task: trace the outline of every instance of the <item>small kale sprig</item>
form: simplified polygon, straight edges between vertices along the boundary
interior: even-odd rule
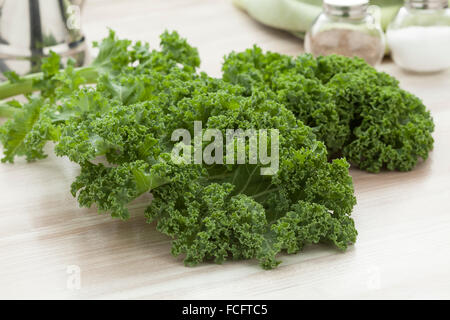
[[[88,115],[97,114],[105,111],[117,101],[136,99],[148,89],[146,79],[151,79],[151,75],[168,73],[172,68],[182,68],[185,73],[193,73],[199,64],[198,52],[175,32],[164,32],[161,36],[161,50],[150,50],[148,45],[137,41],[134,45],[128,40],[118,39],[112,30],[101,43],[93,43],[99,50],[98,55],[90,66],[78,68],[70,61],[65,69],[61,69],[61,57],[53,52],[45,59],[42,65],[42,72],[21,77],[10,77],[10,80],[0,84],[0,98],[23,94],[28,95],[28,102],[23,104],[9,102],[0,106],[0,115],[12,118],[0,128],[0,140],[4,148],[4,155],[3,162],[13,162],[15,156],[25,156],[28,161],[44,158],[43,148],[47,141],[57,142],[62,129],[70,118],[82,118]],[[105,89],[103,96],[98,94],[90,95],[86,93],[89,89],[77,90],[88,83],[95,83]],[[41,93],[36,96],[29,96],[32,92],[37,90]]]

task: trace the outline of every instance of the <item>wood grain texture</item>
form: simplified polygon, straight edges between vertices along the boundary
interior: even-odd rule
[[[285,299],[310,298],[450,298],[450,72],[423,76],[405,73],[388,61],[379,68],[399,78],[402,87],[420,96],[431,110],[436,123],[435,148],[429,160],[421,164],[413,172],[371,174],[352,169],[358,203],[353,214],[359,234],[357,243],[344,253],[322,245],[310,246],[300,254],[282,257],[283,263],[275,270],[263,272],[254,261],[228,262],[222,265],[205,264],[192,268],[183,267],[181,258],[174,258],[170,253],[170,241],[142,218],[146,199],[142,199],[136,203],[130,220],[125,222],[97,214],[95,209],[80,209],[69,192],[69,186],[79,169],[67,160],[50,156],[45,160],[29,164],[20,159],[15,165],[0,164],[0,298],[115,298],[188,299],[205,298],[234,299],[255,298]],[[202,70],[219,77],[222,57],[231,50],[241,50],[256,43],[265,49],[298,55],[302,50],[300,41],[285,33],[267,28],[253,21],[226,0],[154,0],[150,1],[88,0],[84,9],[83,26],[89,41],[101,39],[106,33],[106,26],[115,29],[121,37],[158,43],[158,35],[165,29],[176,29],[200,50]],[[81,289],[69,290],[66,283],[70,279],[66,269],[73,264],[81,269]]]

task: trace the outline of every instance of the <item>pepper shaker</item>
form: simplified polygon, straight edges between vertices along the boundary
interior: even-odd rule
[[[384,34],[382,30],[380,20],[377,16],[375,8],[380,8],[373,6],[369,6],[369,0],[324,0],[323,5],[323,11],[316,19],[307,33],[305,39],[305,50],[315,56],[322,55],[337,54],[350,57],[358,56],[364,59],[368,64],[375,65],[380,63],[384,55],[385,49],[385,45]]]

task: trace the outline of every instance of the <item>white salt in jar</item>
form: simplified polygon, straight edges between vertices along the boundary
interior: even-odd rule
[[[448,0],[406,0],[404,7],[401,8],[396,17],[389,26],[386,35],[387,41],[390,48],[392,57],[395,63],[401,67],[408,70],[418,72],[435,72],[444,70],[450,67],[450,11],[448,8]]]

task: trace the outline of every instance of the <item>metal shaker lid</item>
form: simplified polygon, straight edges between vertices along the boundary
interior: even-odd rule
[[[369,0],[324,0],[323,2],[324,12],[331,15],[336,16],[343,17],[347,17],[351,19],[357,19],[362,18],[366,15],[369,4]]]
[[[443,9],[448,8],[448,1],[446,0],[405,0],[405,5],[408,7],[416,9]]]

